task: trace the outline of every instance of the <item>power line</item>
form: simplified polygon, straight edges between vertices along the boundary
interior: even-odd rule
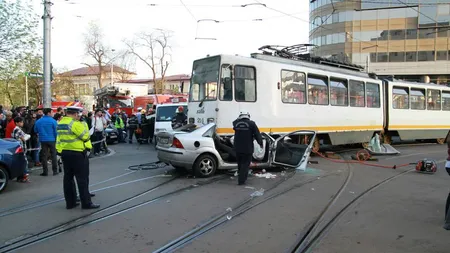
[[[193,18],[194,20],[198,21],[188,7],[184,4],[183,0],[179,0],[184,7],[189,13]]]

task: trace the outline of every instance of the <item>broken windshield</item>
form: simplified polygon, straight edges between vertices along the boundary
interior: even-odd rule
[[[209,101],[217,100],[217,87],[219,76],[220,58],[221,57],[217,56],[194,61],[190,89],[190,97],[189,102]]]

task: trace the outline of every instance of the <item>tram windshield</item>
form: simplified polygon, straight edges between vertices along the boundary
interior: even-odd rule
[[[195,61],[193,64],[193,68],[189,96],[189,101],[192,102],[209,101],[213,101],[217,99],[217,89],[219,76],[220,60],[220,56],[211,57]]]

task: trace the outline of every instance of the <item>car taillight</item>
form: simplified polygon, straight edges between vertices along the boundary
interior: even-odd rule
[[[20,146],[16,149],[15,154],[23,153],[23,150],[21,146]]]
[[[184,149],[184,148],[181,142],[175,137],[174,136],[172,146],[180,149]]]

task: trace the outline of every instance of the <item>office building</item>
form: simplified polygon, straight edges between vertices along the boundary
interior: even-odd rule
[[[316,45],[312,52],[315,56],[321,56],[364,66],[369,72],[373,72],[379,75],[392,75],[399,79],[414,81],[431,82],[441,84],[450,84],[450,0],[310,0],[310,43]]]

